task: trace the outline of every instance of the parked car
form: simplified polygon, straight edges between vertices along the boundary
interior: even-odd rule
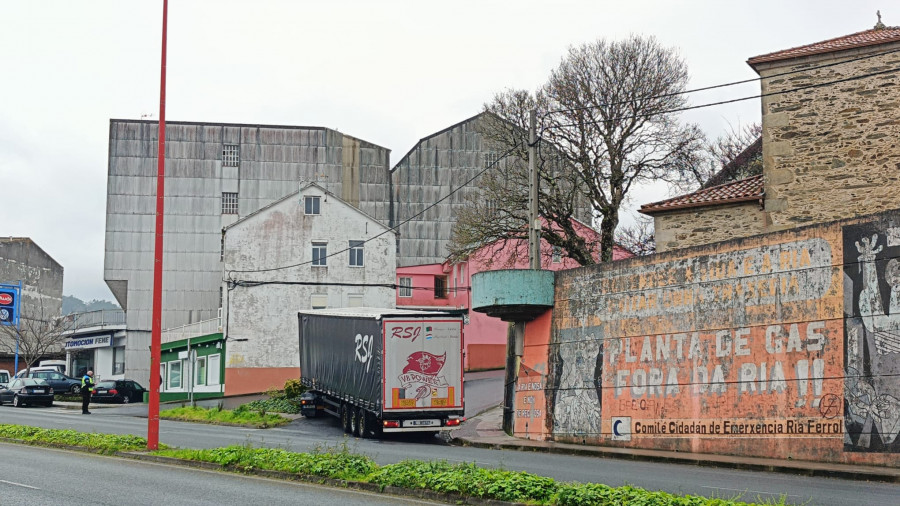
[[[32,369],[26,373],[26,371],[21,371],[15,375],[16,378],[33,378],[45,380],[58,394],[67,393],[75,395],[80,394],[81,390],[81,380],[63,375],[54,369],[47,369],[38,367]]]
[[[4,369],[0,369],[0,386],[8,386],[9,380],[10,382],[10,374],[9,370]]]
[[[47,382],[41,379],[33,378],[17,378],[12,380],[8,387],[0,387],[0,405],[6,402],[11,402],[13,406],[18,407],[37,404],[39,405],[52,406],[54,399],[54,390]]]
[[[116,402],[120,403],[143,402],[143,395],[146,390],[134,380],[122,379],[120,380],[108,380],[100,381],[96,386],[92,398],[92,402]]]

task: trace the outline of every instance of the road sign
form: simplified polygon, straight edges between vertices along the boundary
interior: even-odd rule
[[[0,325],[17,325],[19,317],[20,305],[21,284],[11,285],[13,284],[0,284]]]

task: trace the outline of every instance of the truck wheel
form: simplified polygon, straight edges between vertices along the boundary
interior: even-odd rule
[[[359,436],[363,438],[370,438],[372,435],[372,419],[368,412],[360,408],[359,413],[359,419],[358,424],[359,432]]]
[[[352,408],[350,413],[351,423],[350,433],[354,436],[359,437],[360,434],[359,423],[361,408]]]
[[[341,411],[341,421],[343,429],[345,433],[351,433],[352,427],[351,428],[352,411],[352,407],[348,404],[343,404]]]

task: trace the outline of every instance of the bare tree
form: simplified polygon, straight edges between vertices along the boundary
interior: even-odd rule
[[[18,350],[19,356],[28,370],[41,358],[50,354],[57,354],[61,352],[67,337],[66,333],[74,328],[74,319],[69,317],[60,317],[56,314],[50,314],[42,300],[37,304],[23,307],[23,311],[19,319],[19,326],[0,326],[0,350],[13,355],[16,351],[18,341]]]
[[[718,170],[704,181],[700,181],[703,187],[714,186],[756,175],[762,174],[763,163],[762,156],[761,124],[756,122],[737,129],[731,126],[728,131],[709,144],[707,148],[708,155]]]
[[[599,41],[572,48],[534,96],[522,91],[499,93],[486,108],[517,128],[487,135],[500,145],[521,150],[524,146],[522,134],[528,107],[538,109],[542,153],[550,155],[541,168],[541,197],[551,201],[542,205],[541,215],[551,226],[564,224],[568,205],[585,198],[600,223],[600,249],[603,261],[611,261],[620,209],[635,186],[646,182],[662,180],[672,183],[684,179],[684,174],[694,168],[704,144],[704,137],[696,125],[679,125],[675,111],[687,103],[682,93],[688,82],[687,67],[674,50],[662,47],[655,39],[634,36],[619,42]],[[513,178],[502,207],[512,209],[527,187],[518,186]],[[584,264],[593,262],[567,245],[560,244],[569,256]],[[524,233],[525,224],[509,215],[513,223],[499,218],[498,225],[518,225],[518,232]],[[465,235],[467,241],[475,241],[479,234]],[[486,219],[497,219],[493,214],[481,214]],[[552,188],[551,180],[559,182],[560,188]],[[556,174],[547,169],[555,166]],[[543,236],[553,243],[548,233]],[[546,163],[555,158],[557,163]]]
[[[639,256],[649,255],[656,252],[654,230],[654,223],[652,217],[641,215],[636,218],[635,223],[629,226],[620,227],[616,233],[616,243],[620,246]]]
[[[528,257],[529,181],[527,162],[528,119],[530,110],[539,106],[527,91],[511,90],[497,95],[492,103],[486,105],[486,114],[481,117],[477,127],[488,147],[497,150],[494,165],[479,180],[481,195],[468,201],[466,207],[459,213],[450,244],[450,259],[455,260],[480,255],[479,259],[489,265],[502,258],[508,266]],[[537,154],[540,184],[539,213],[542,223],[541,238],[566,256],[583,265],[595,263],[600,243],[581,231],[586,225],[579,223],[578,218],[590,222],[590,205],[580,186],[580,177],[564,157],[549,145],[541,144]],[[552,249],[543,252],[552,257]]]

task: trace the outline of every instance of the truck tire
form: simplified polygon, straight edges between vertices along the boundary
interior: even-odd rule
[[[360,436],[360,423],[359,425],[360,413],[362,412],[361,408],[351,408],[350,415],[350,421],[351,425],[350,430],[351,435],[358,437]]]
[[[341,410],[341,422],[343,429],[345,433],[351,433],[351,420],[353,417],[353,412],[352,407],[348,404],[343,404]]]
[[[373,418],[367,411],[360,409],[359,414],[359,420],[358,424],[359,430],[359,436],[363,438],[371,438],[373,435]]]

